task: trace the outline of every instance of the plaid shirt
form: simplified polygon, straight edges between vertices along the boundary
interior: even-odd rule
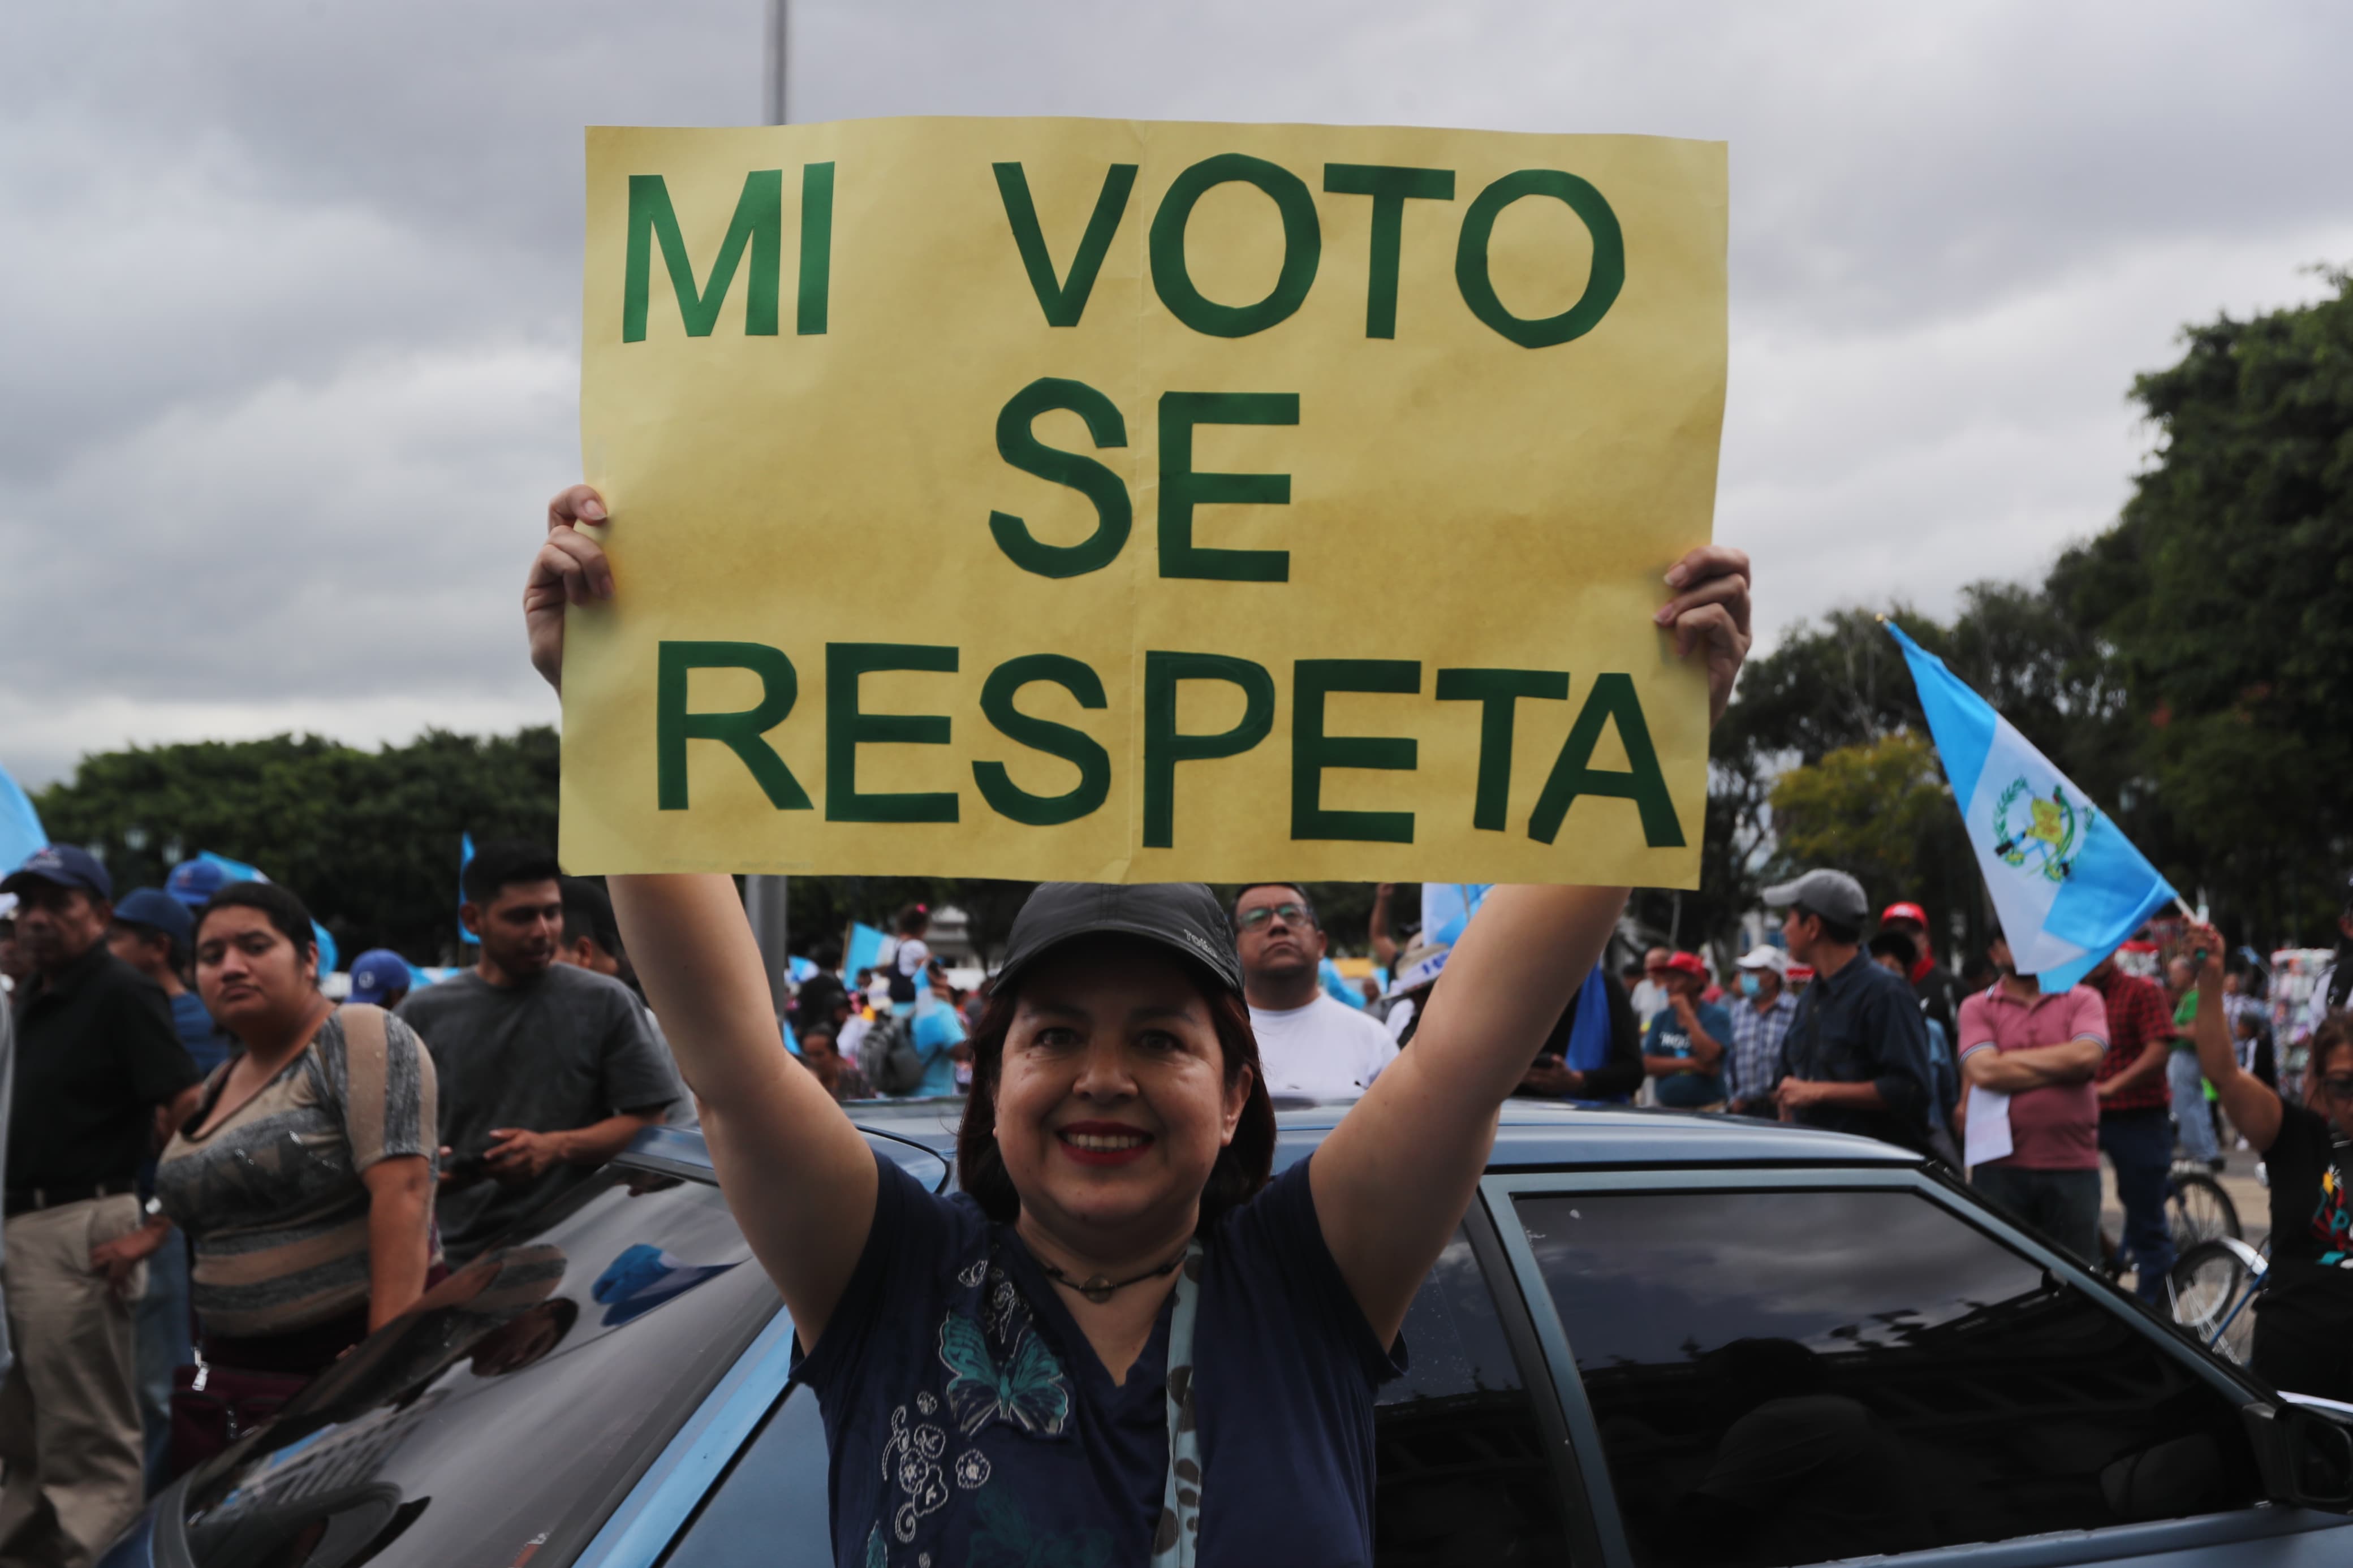
[[[2108,1024],[2109,1042],[2095,1074],[2095,1082],[2105,1082],[2128,1069],[2151,1042],[2170,1042],[2176,1034],[2171,1011],[2158,984],[2111,966],[2105,973],[2087,977],[2084,984],[2102,994]],[[2137,1086],[2101,1101],[2104,1112],[2167,1108],[2170,1100],[2166,1070],[2161,1069]]]
[[[1727,1078],[1727,1098],[1734,1103],[1758,1099],[1771,1092],[1786,1071],[1782,1047],[1798,1004],[1795,995],[1784,989],[1763,1010],[1746,997],[1727,997],[1733,1019]]]

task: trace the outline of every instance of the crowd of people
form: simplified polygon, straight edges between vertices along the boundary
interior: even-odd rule
[[[1860,881],[1825,868],[1765,890],[1782,924],[1716,977],[1703,954],[1655,947],[1616,970],[1602,956],[1620,914],[1591,889],[1499,889],[1495,912],[1447,934],[1397,927],[1390,887],[1377,894],[1370,942],[1388,982],[1358,994],[1335,983],[1330,938],[1305,886],[1246,883],[1220,908],[1202,889],[1043,889],[1022,912],[998,973],[961,990],[929,946],[929,910],[902,910],[874,962],[848,975],[823,952],[779,1017],[763,975],[742,971],[724,879],[693,892],[571,879],[543,847],[499,842],[466,866],[461,914],[477,962],[429,984],[396,952],[361,953],[340,1004],[321,988],[319,927],[292,891],[197,861],[119,898],[104,866],[79,847],[45,847],[0,882],[15,918],[0,934],[0,1079],[9,1087],[1,1280],[15,1355],[0,1392],[0,1560],[87,1563],[165,1479],[224,1443],[235,1425],[203,1414],[267,1412],[661,1121],[701,1115],[745,1231],[795,1310],[833,1442],[888,1441],[855,1393],[885,1361],[944,1354],[873,1328],[876,1293],[934,1290],[925,1247],[974,1254],[944,1304],[982,1290],[1000,1338],[1019,1312],[1068,1316],[1113,1375],[1083,1396],[1117,1406],[1117,1370],[1145,1352],[1151,1317],[1096,1309],[1134,1284],[1191,1278],[1208,1239],[1231,1277],[1197,1302],[1223,1380],[1330,1404],[1285,1416],[1293,1438],[1354,1432],[1406,1300],[1466,1201],[1494,1102],[1512,1095],[1757,1117],[1892,1142],[1966,1173],[1989,1199],[2090,1262],[2099,1260],[2102,1152],[2126,1211],[2119,1255],[2154,1298],[2172,1260],[2163,1209],[2174,1154],[2217,1161],[2218,1110],[2271,1163],[2280,1275],[2258,1334],[2257,1367],[2310,1392],[2353,1397],[2344,1335],[2353,1230],[2335,1153],[2353,1127],[2353,1028],[2338,1015],[2353,968],[2316,998],[2307,1107],[2282,1095],[2263,1022],[2210,928],[2190,931],[2160,984],[2105,961],[2078,986],[2045,993],[1997,936],[1966,984],[1937,962],[1918,905],[1872,910]],[[810,1108],[802,1083],[824,1104],[882,1097],[963,1099],[959,1155],[972,1213],[908,1188]],[[1272,1105],[1288,1099],[1361,1101],[1316,1159],[1317,1180],[1269,1181]],[[1116,1223],[1137,1242],[1104,1241],[1091,1173],[1140,1161],[1176,1184]],[[1260,1356],[1233,1340],[1234,1289],[1282,1296],[1312,1334]],[[1021,1228],[1018,1267],[971,1224],[981,1215]],[[675,1043],[640,985],[646,946]],[[834,1505],[889,1512],[866,1481]],[[825,1324],[839,1310],[860,1321],[849,1351]],[[1158,1530],[1199,1528],[1176,1500]],[[1229,1458],[1228,1499],[1256,1496]]]
[[[473,966],[424,987],[398,955],[378,950],[355,959],[341,1005],[322,992],[316,926],[298,896],[281,886],[183,867],[164,888],[116,892],[106,868],[86,850],[58,844],[37,851],[0,883],[14,905],[5,935],[10,1005],[0,1008],[0,1082],[6,1083],[5,1217],[0,1280],[14,1356],[0,1391],[0,1561],[71,1564],[91,1562],[159,1486],[294,1393],[456,1267],[492,1248],[518,1219],[586,1178],[649,1123],[691,1114],[668,1047],[629,973],[604,890],[564,875],[548,850],[513,842],[484,846],[464,871],[461,918],[480,946]]]
[[[117,898],[103,865],[72,846],[45,847],[0,884],[16,904],[2,956],[12,987],[5,1279],[15,1362],[0,1392],[0,1536],[35,1561],[85,1559],[204,1439],[173,1436],[175,1373],[183,1400],[197,1366],[213,1390],[280,1400],[656,1121],[692,1113],[667,1039],[638,984],[609,895],[533,845],[490,844],[466,868],[462,920],[480,944],[476,963],[433,984],[382,949],[353,960],[343,1005],[321,992],[315,927],[294,893],[201,867]],[[2076,987],[2045,993],[1997,934],[1966,984],[1936,960],[1920,907],[1898,902],[1873,921],[1859,881],[1825,868],[1765,891],[1781,931],[1737,958],[1720,984],[1702,954],[1654,946],[1616,971],[1595,963],[1531,1057],[1514,1094],[1763,1117],[1883,1139],[1948,1162],[1998,1205],[2091,1261],[2128,1269],[2153,1301],[2175,1259],[2164,1210],[2176,1159],[2221,1163],[2220,1140],[2235,1135],[2270,1163],[2284,1268],[2262,1321],[2258,1367],[2300,1389],[2353,1394],[2353,1360],[2339,1346],[2352,1224],[2331,1153],[2353,1112],[2353,1029],[2330,1012],[2337,978],[2325,976],[2308,1018],[2310,1109],[2282,1094],[2268,1014],[2214,931],[2193,929],[2155,980],[2105,959]],[[1354,997],[1327,984],[1332,942],[1303,885],[1242,885],[1224,910],[1263,1090],[1275,1099],[1354,1100],[1411,1047],[1451,947],[1393,925],[1390,888],[1377,896],[1371,942],[1391,984]],[[796,988],[779,1033],[836,1101],[877,1098],[888,1071],[904,1098],[968,1094],[995,982],[959,990],[927,943],[929,910],[910,905],[871,967],[843,977],[835,949]],[[2119,1239],[2101,1234],[2103,1154],[2125,1214]],[[918,1001],[955,1014],[952,1036],[910,1028]],[[2297,1237],[2324,1241],[2299,1272]]]

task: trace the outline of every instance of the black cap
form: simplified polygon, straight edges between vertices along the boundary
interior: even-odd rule
[[[1222,985],[1238,995],[1243,989],[1242,973],[1230,927],[1222,906],[1205,885],[1181,883],[1133,885],[1062,882],[1041,884],[1027,900],[1014,921],[1007,957],[996,978],[1001,988],[1049,951],[1076,938],[1099,933],[1125,934],[1161,944],[1205,966]]]

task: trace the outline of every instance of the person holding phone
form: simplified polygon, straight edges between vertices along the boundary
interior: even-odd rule
[[[1275,1130],[1228,911],[1199,885],[1044,884],[1020,910],[974,1044],[974,1079],[958,1137],[960,1193],[938,1196],[877,1156],[815,1077],[778,1048],[766,972],[731,879],[715,875],[616,875],[609,883],[625,940],[699,1101],[713,1163],[732,1212],[789,1310],[799,1344],[795,1374],[816,1391],[831,1453],[832,1554],[836,1563],[1035,1561],[1367,1563],[1372,1560],[1373,1394],[1398,1369],[1397,1340],[1409,1301],[1461,1222],[1492,1151],[1499,1110],[1614,931],[1625,888],[1496,887],[1455,944],[1409,1049],[1388,1066],[1310,1156],[1271,1177]],[[1720,716],[1749,644],[1747,561],[1739,552],[1709,545],[1676,562],[1653,623],[1707,669],[1711,718]],[[533,661],[552,685],[562,681],[565,607],[614,597],[612,564],[574,521],[606,521],[602,499],[584,485],[557,495],[525,591]]]

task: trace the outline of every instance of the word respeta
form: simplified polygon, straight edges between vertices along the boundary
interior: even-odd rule
[[[797,668],[783,649],[757,642],[659,642],[656,710],[657,798],[663,812],[689,809],[689,742],[717,741],[741,761],[776,811],[818,809],[769,737],[790,720],[801,690]],[[1144,654],[1142,751],[1134,767],[1143,847],[1172,847],[1179,763],[1214,762],[1252,752],[1275,731],[1277,679],[1264,664],[1229,655],[1152,649]],[[1418,660],[1297,659],[1291,668],[1291,835],[1294,841],[1415,842],[1414,812],[1330,809],[1322,804],[1324,773],[1335,769],[1411,772],[1418,766],[1419,741],[1408,736],[1334,735],[1325,729],[1326,698],[1338,692],[1419,697],[1425,681]],[[858,750],[862,744],[952,744],[951,715],[869,712],[861,704],[860,678],[882,672],[960,673],[961,650],[948,645],[831,642],[824,646],[824,816],[828,821],[907,824],[959,822],[965,801],[958,790],[872,792],[857,785]],[[1078,780],[1060,795],[1039,795],[1016,784],[1003,758],[976,759],[970,768],[980,801],[999,816],[1037,828],[1070,823],[1103,808],[1119,780],[1110,749],[1088,731],[1021,711],[1016,698],[1030,684],[1054,684],[1092,712],[1110,707],[1103,679],[1086,662],[1064,655],[1039,652],[1005,660],[991,670],[981,690],[979,711],[998,737],[1074,767]],[[1552,844],[1576,800],[1588,796],[1632,802],[1650,847],[1680,847],[1685,843],[1633,680],[1611,671],[1595,677],[1523,826],[1529,839]],[[1435,672],[1434,700],[1480,704],[1477,784],[1467,813],[1474,830],[1506,832],[1517,705],[1522,700],[1567,701],[1573,683],[1567,671],[1443,668]],[[1224,682],[1242,696],[1242,716],[1222,731],[1187,731],[1178,725],[1178,689],[1187,682]],[[689,707],[689,672],[717,668],[748,671],[760,681],[761,699],[748,709],[710,711]],[[1594,765],[1606,731],[1614,731],[1628,764],[1624,769]]]

